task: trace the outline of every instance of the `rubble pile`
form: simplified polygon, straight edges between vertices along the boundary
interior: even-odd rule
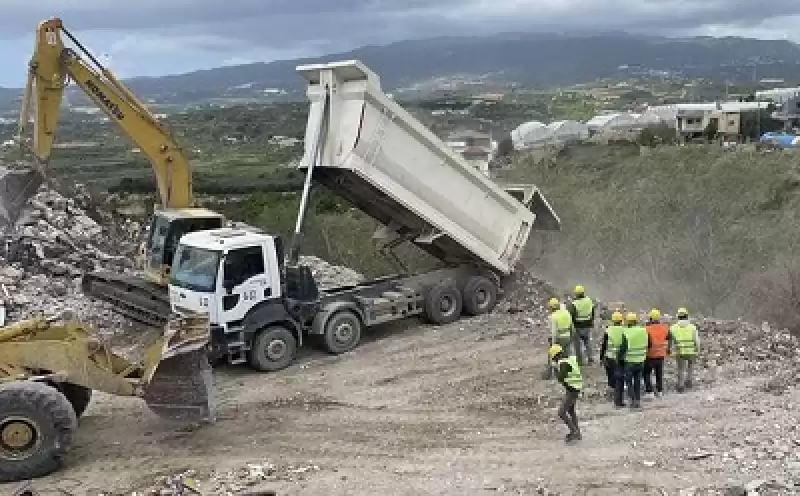
[[[776,371],[767,389],[781,390],[785,389],[785,385],[800,379],[800,342],[787,330],[775,329],[766,323],[756,325],[737,320],[733,321],[729,320],[705,319],[697,323],[701,331],[701,344],[702,352],[699,359],[700,365],[706,368],[714,368],[718,366],[726,366],[726,375],[736,377],[746,377],[767,372]]]
[[[4,290],[2,295],[8,310],[9,319],[16,320],[40,314],[50,317],[59,315],[66,310],[73,310],[77,317],[101,328],[109,328],[121,325],[125,322],[112,312],[110,306],[87,299],[80,292],[80,277],[84,272],[101,269],[118,270],[131,270],[140,227],[134,222],[126,221],[121,229],[117,227],[112,216],[107,210],[100,208],[84,186],[76,185],[74,195],[67,197],[45,186],[33,197],[15,229],[4,234],[0,260],[0,284]]]
[[[552,284],[539,278],[525,268],[520,267],[506,284],[503,297],[496,307],[496,311],[511,313],[525,312],[535,317],[545,318],[547,314],[546,303],[549,298],[558,294]]]
[[[279,466],[269,462],[248,463],[247,466],[232,470],[214,472],[208,476],[199,477],[191,470],[161,477],[150,486],[144,489],[132,492],[131,496],[152,496],[194,494],[246,494],[254,496],[267,496],[277,494],[268,487],[276,482],[287,481],[291,482],[303,480],[309,474],[320,470],[320,466],[312,465],[293,466],[295,465]]]
[[[364,280],[363,276],[354,270],[346,267],[332,265],[324,260],[314,256],[300,256],[299,263],[310,267],[315,280],[320,288],[324,289],[345,286],[354,285]]]

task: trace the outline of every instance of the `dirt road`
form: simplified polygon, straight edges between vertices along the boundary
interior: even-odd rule
[[[98,396],[83,419],[76,446],[63,472],[36,482],[40,494],[129,494],[134,489],[148,487],[157,476],[193,469],[207,494],[222,494],[221,483],[230,489],[237,476],[223,473],[257,463],[275,474],[257,487],[276,490],[278,495],[428,495],[527,494],[642,495],[678,494],[681,489],[741,484],[757,479],[798,480],[800,473],[797,392],[794,388],[780,395],[765,392],[763,384],[774,372],[753,373],[742,380],[732,364],[700,371],[701,385],[693,392],[646,402],[644,412],[614,409],[602,396],[604,372],[598,365],[586,369],[589,386],[578,410],[585,438],[579,447],[564,445],[565,427],[554,417],[561,390],[551,381],[541,381],[544,341],[531,316],[496,314],[437,328],[409,322],[382,329],[355,351],[337,358],[316,352],[282,373],[260,375],[242,367],[219,370],[219,422],[193,431],[166,425],[136,400]],[[698,491],[681,494],[714,494]]]

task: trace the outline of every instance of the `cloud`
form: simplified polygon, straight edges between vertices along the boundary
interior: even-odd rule
[[[137,74],[154,75],[211,67],[241,60],[263,61],[341,51],[367,44],[382,44],[398,40],[444,35],[489,34],[507,31],[552,31],[623,30],[642,33],[673,35],[749,35],[763,38],[798,39],[795,27],[800,14],[800,1],[783,2],[779,9],[767,9],[754,0],[334,0],[139,0],[130,3],[113,0],[6,0],[0,22],[0,56],[5,74],[0,77],[0,86],[21,80],[35,27],[40,20],[56,15],[95,53],[109,55],[113,69],[122,76]]]

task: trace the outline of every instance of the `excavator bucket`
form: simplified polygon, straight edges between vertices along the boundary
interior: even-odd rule
[[[0,233],[5,232],[18,221],[28,201],[37,191],[44,181],[44,177],[39,170],[35,168],[28,170],[9,169],[0,167]]]
[[[207,351],[210,338],[210,326],[208,316],[203,313],[183,316],[176,316],[170,319],[161,345],[148,350],[145,358],[144,387],[142,396],[151,411],[166,419],[184,422],[215,421],[216,401],[214,395],[212,369],[208,359]]]

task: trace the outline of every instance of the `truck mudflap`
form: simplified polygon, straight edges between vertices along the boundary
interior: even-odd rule
[[[216,401],[214,390],[212,368],[209,361],[208,348],[210,337],[210,324],[207,314],[172,316],[168,323],[161,348],[148,350],[143,380],[144,386],[141,395],[152,412],[166,419],[183,422],[216,421]]]

